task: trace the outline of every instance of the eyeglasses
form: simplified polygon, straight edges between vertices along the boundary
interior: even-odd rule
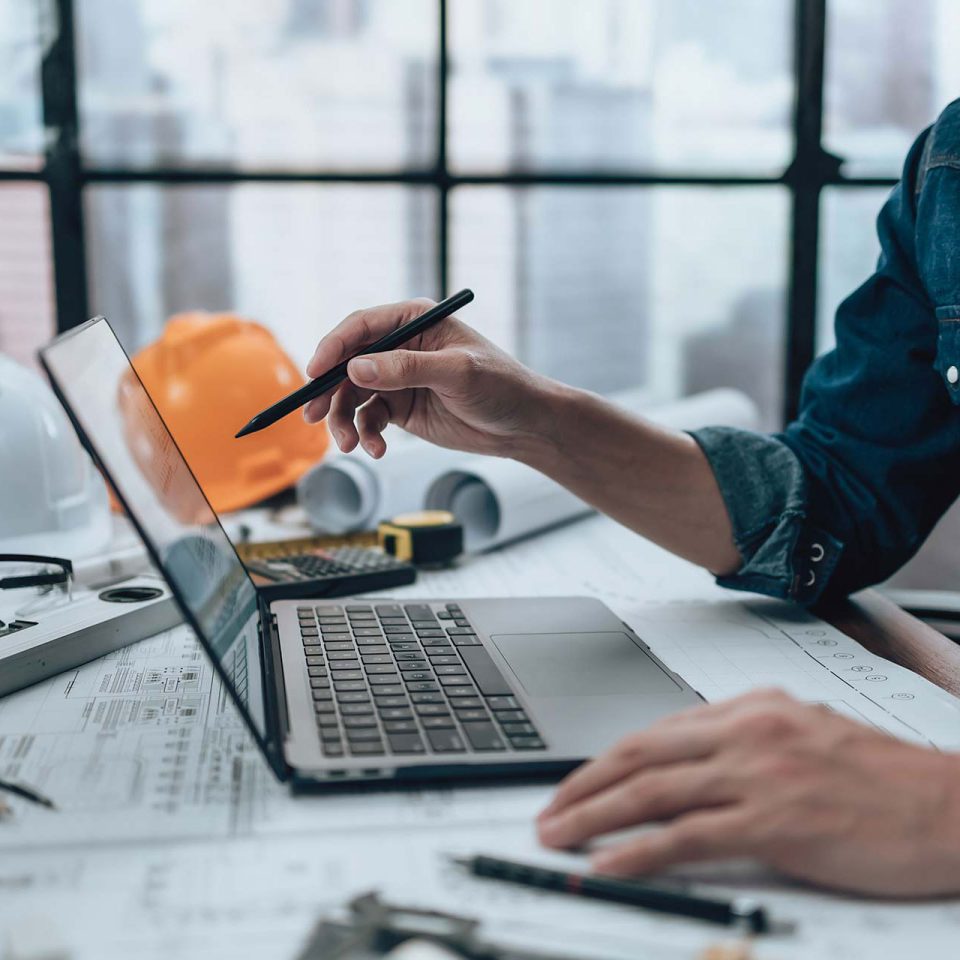
[[[72,601],[73,565],[71,561],[64,558],[27,554],[0,554],[0,590],[14,590],[30,588],[38,588],[41,594],[16,611],[15,615],[19,617],[36,611]]]

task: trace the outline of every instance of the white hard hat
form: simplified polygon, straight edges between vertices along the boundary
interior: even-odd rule
[[[72,559],[87,556],[103,548],[111,538],[112,524],[106,487],[77,438],[68,419],[51,390],[40,376],[0,353],[0,552],[55,555]]]

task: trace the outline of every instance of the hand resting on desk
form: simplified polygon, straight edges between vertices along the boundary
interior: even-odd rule
[[[578,847],[605,834],[640,824],[657,823],[659,827],[596,853],[592,862],[598,873],[646,874],[675,864],[752,857],[790,876],[832,888],[876,895],[922,896],[960,893],[960,758],[902,742],[821,707],[802,704],[777,691],[762,691],[677,714],[621,741],[608,752],[569,775],[538,819],[540,841],[554,848]]]

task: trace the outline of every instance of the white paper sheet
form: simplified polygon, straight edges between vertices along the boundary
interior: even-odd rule
[[[63,809],[55,813],[14,800],[15,818],[0,823],[0,930],[28,921],[55,924],[77,958],[291,958],[319,910],[334,907],[353,894],[376,887],[395,899],[479,915],[519,942],[605,957],[690,958],[725,934],[692,922],[467,879],[448,867],[444,854],[482,852],[554,860],[536,847],[530,823],[551,792],[539,786],[293,798],[273,780],[192,638],[182,627],[0,701],[0,777],[21,779],[50,794]],[[715,587],[706,574],[603,519],[589,518],[507,549],[480,556],[393,595],[425,596],[593,594],[601,597],[710,699],[771,682],[907,737],[947,746],[956,743],[956,703],[923,680],[882,661],[830,628],[786,606],[748,598],[742,602]],[[753,869],[684,870],[684,876],[708,892],[753,892],[777,917],[799,923],[795,935],[765,939],[755,947],[759,960],[878,960],[951,955],[960,936],[960,907],[956,902],[909,904],[876,903],[800,890]]]
[[[292,836],[191,843],[93,844],[84,848],[7,853],[0,860],[0,927],[14,927],[28,917],[57,925],[75,960],[202,958],[206,960],[268,960],[293,957],[318,913],[332,911],[350,897],[375,888],[395,902],[449,910],[487,921],[491,933],[515,943],[587,957],[660,960],[696,960],[709,945],[734,939],[730,932],[704,924],[470,878],[449,865],[447,854],[481,851],[549,864],[562,863],[581,868],[584,861],[537,851],[527,824],[506,821],[467,829],[428,825],[404,830],[305,831]],[[755,960],[896,960],[953,956],[960,933],[960,907],[956,902],[892,903],[833,897],[790,886],[753,870],[730,868],[682,872],[692,888],[720,896],[758,895],[776,921],[795,925],[793,933],[762,938],[753,945]],[[322,801],[326,816],[333,819],[350,804],[348,799]]]

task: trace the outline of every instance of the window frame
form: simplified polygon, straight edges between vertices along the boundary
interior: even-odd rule
[[[556,187],[691,186],[766,186],[786,188],[790,197],[784,373],[784,422],[797,414],[803,376],[815,356],[816,345],[821,193],[827,187],[890,187],[898,181],[890,177],[845,177],[841,159],[822,146],[827,0],[794,0],[793,55],[794,104],[792,112],[793,156],[782,173],[767,175],[692,175],[662,171],[507,172],[496,174],[453,173],[448,161],[449,0],[438,0],[437,112],[435,161],[430,167],[378,172],[239,170],[228,166],[162,167],[86,167],[81,156],[74,0],[38,0],[41,35],[50,39],[41,63],[41,98],[47,138],[42,166],[35,170],[0,170],[0,182],[42,182],[48,187],[57,329],[62,332],[85,321],[89,314],[88,277],[83,202],[84,187],[94,184],[152,183],[156,184],[327,183],[412,185],[432,187],[437,193],[436,216],[438,297],[447,292],[450,260],[450,194],[460,186]]]

